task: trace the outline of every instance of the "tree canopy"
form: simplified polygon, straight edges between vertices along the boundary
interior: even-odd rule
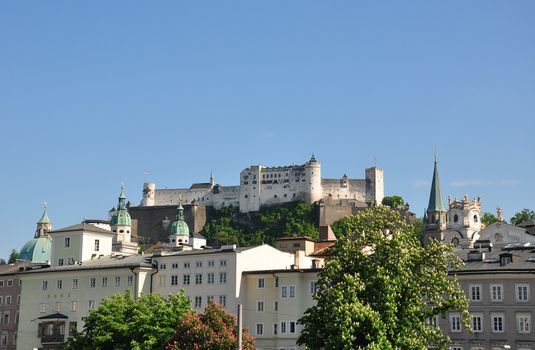
[[[289,203],[263,208],[258,212],[244,214],[240,214],[238,208],[234,207],[225,207],[213,213],[203,228],[203,233],[210,245],[237,244],[241,246],[256,245],[264,243],[273,244],[277,238],[291,235],[296,233],[309,236],[313,238],[318,238],[319,232],[316,226],[316,217],[314,206],[301,202],[293,202]]]
[[[12,249],[11,253],[10,254],[7,262],[8,264],[12,264],[15,263],[18,258],[19,258],[20,254],[16,249]]]
[[[449,309],[462,312],[464,325],[468,327],[468,302],[455,276],[448,276],[449,268],[456,270],[462,266],[462,262],[453,252],[451,247],[432,240],[427,247],[422,246],[414,228],[401,217],[399,212],[383,206],[368,208],[345,221],[345,234],[338,233],[339,239],[334,248],[332,258],[328,260],[323,271],[319,275],[318,290],[314,297],[318,304],[307,310],[299,322],[304,327],[297,343],[312,349],[424,349],[430,348],[447,349],[448,339],[438,327],[430,326],[427,321],[436,316],[445,316]]]
[[[404,199],[400,196],[396,195],[392,196],[387,196],[383,197],[383,199],[381,203],[383,205],[388,206],[392,208],[395,208],[403,206],[405,203]]]
[[[514,215],[510,220],[511,224],[516,225],[523,223],[521,222],[531,221],[535,221],[535,211],[526,208],[521,211],[514,214]]]
[[[83,331],[68,339],[64,346],[65,350],[90,350],[94,349],[109,350],[161,350],[175,332],[177,326],[186,313],[191,310],[191,303],[183,292],[164,298],[156,294],[143,295],[136,299],[133,298],[131,292],[122,293],[103,300],[98,308],[90,311],[89,315],[84,318],[84,326]]]
[[[484,224],[487,226],[498,221],[498,219],[494,214],[487,212],[485,212],[481,220],[483,224]]]
[[[192,349],[201,350],[233,350],[237,348],[238,331],[235,318],[226,312],[221,305],[211,302],[205,308],[204,313],[198,314],[192,311],[186,314],[182,319],[178,326],[175,334],[169,342],[165,349],[168,350],[188,350]],[[245,329],[242,333],[242,349],[247,350],[253,350],[255,347],[254,339]]]

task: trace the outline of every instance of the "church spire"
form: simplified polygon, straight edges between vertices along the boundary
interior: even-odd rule
[[[37,223],[37,228],[35,234],[35,238],[36,238],[48,235],[48,234],[52,229],[52,223],[48,216],[47,212],[48,206],[46,201],[44,204],[44,209],[43,213],[41,217]]]
[[[442,198],[440,182],[438,171],[438,168],[436,156],[435,155],[434,169],[432,182],[431,189],[427,211],[428,213],[433,212],[446,212],[443,202]]]

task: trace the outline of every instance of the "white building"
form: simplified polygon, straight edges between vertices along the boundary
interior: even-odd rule
[[[282,252],[265,244],[257,247],[238,247],[234,245],[224,246],[218,249],[209,249],[195,250],[185,247],[182,251],[157,254],[153,254],[153,260],[159,271],[153,277],[153,292],[164,296],[177,293],[180,289],[184,289],[187,295],[192,300],[192,305],[195,309],[202,310],[210,300],[220,303],[230,312],[235,314],[238,303],[241,303],[245,287],[242,280],[242,272],[252,270],[275,269],[290,269],[294,262],[294,255]]]
[[[268,167],[261,165],[251,166],[240,172],[240,186],[226,186],[216,185],[213,176],[210,177],[210,182],[193,184],[189,189],[156,189],[155,183],[144,183],[142,206],[162,206],[177,205],[181,202],[186,203],[196,202],[206,206],[213,206],[218,209],[225,206],[239,206],[241,212],[257,211],[263,206],[298,201],[313,203],[321,199],[341,199],[352,200],[363,203],[380,203],[384,196],[384,177],[383,170],[375,167],[365,169],[365,179],[350,179],[345,175],[339,179],[322,179],[321,174],[321,164],[313,156],[306,164],[275,167]]]

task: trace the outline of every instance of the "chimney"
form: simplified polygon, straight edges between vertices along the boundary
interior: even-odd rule
[[[332,230],[330,225],[320,225],[319,228],[320,236],[319,234],[320,240],[321,241],[336,241],[337,239],[333,231]]]
[[[304,257],[305,253],[303,250],[296,250],[294,254],[294,266],[295,264],[296,268],[300,268],[301,266],[302,258]]]

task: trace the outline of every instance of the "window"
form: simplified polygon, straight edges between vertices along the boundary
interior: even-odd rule
[[[3,302],[3,298],[1,295],[0,297],[0,304],[1,306]]]
[[[461,318],[460,314],[456,313],[453,313],[449,315],[450,321],[450,331],[453,332],[460,332],[461,330]]]
[[[502,302],[503,300],[503,285],[501,284],[491,284],[490,287],[490,293],[491,301],[496,302]]]
[[[45,313],[46,311],[46,305],[45,303],[41,303],[40,306],[40,313]]]
[[[6,335],[2,335],[0,339],[0,345],[3,346],[7,346],[7,337]]]
[[[166,284],[166,276],[164,275],[160,275],[159,278],[159,285],[161,286],[165,286]]]
[[[227,281],[227,276],[226,272],[221,272],[219,275],[220,279],[220,283],[223,284],[225,284]]]
[[[275,323],[273,325],[273,335],[277,335],[278,333],[278,325],[279,324]]]
[[[274,301],[273,306],[273,311],[278,311],[278,301]]]
[[[115,276],[115,287],[120,287],[121,281],[121,277],[119,276]]]
[[[287,328],[286,321],[281,321],[280,326],[280,333],[282,334],[286,334],[287,332]]]
[[[100,243],[98,239],[95,239],[94,244],[94,251],[99,251]]]
[[[183,276],[183,284],[185,285],[189,285],[190,283],[190,276],[191,275],[187,274]]]
[[[295,293],[296,287],[294,286],[289,286],[289,298],[295,298],[296,294]]]
[[[4,280],[0,280],[0,287],[4,287]]]
[[[95,308],[95,300],[89,300],[88,306],[90,310]]]
[[[7,280],[7,285],[8,287],[13,286],[13,280],[9,279],[11,280]]]
[[[96,284],[96,278],[90,278],[90,288],[95,288]]]
[[[214,301],[214,295],[208,295],[207,298],[207,304]]]
[[[289,321],[289,333],[291,334],[295,334],[296,332],[296,321]]]
[[[281,298],[288,298],[288,286],[282,286],[281,289]]]
[[[72,282],[72,289],[77,289],[78,287],[78,279],[73,279]]]
[[[184,268],[190,268],[190,262],[185,262],[184,264]]]
[[[69,334],[72,335],[74,334],[77,329],[77,322],[69,322]]]
[[[63,266],[64,264],[64,259],[62,258],[58,258],[58,266]]]
[[[277,288],[279,287],[279,277],[275,277],[274,282],[274,287]]]
[[[70,248],[70,237],[65,237],[64,240],[64,247],[68,248],[69,246]]]
[[[11,305],[12,298],[11,295],[7,295],[9,296],[5,296],[5,304],[7,305]]]
[[[220,260],[220,266],[227,266],[227,261],[225,260]]]
[[[482,324],[483,326],[482,318],[483,318],[482,314],[473,314],[472,317],[472,328],[473,332],[482,332],[483,330]]]
[[[57,288],[58,290],[62,289],[62,280],[57,280]]]
[[[198,296],[195,296],[194,307],[197,308],[201,308],[202,304],[202,297]]]
[[[196,267],[198,268],[202,268],[203,264],[202,261],[196,261]]]
[[[42,281],[42,290],[45,291],[47,290],[48,282],[46,281]]]
[[[263,328],[264,324],[260,323],[257,323],[256,326],[256,335],[259,336],[263,335]]]
[[[464,349],[460,346],[451,346],[450,349],[453,350],[462,350]]]
[[[128,276],[127,281],[127,286],[132,286],[133,284],[133,276]]]
[[[19,295],[21,294],[17,295],[17,305],[21,305],[20,304],[21,295]]]
[[[264,310],[264,301],[257,301],[257,311],[259,312],[263,312]]]
[[[515,285],[516,289],[516,297],[517,301],[522,302],[528,301],[529,299],[529,285],[527,284],[517,284]]]
[[[195,277],[195,284],[197,285],[202,284],[202,274],[196,274]]]
[[[76,312],[77,308],[77,303],[76,301],[72,301],[71,304],[71,312]]]
[[[226,295],[219,295],[219,304],[221,304],[224,308],[226,305]]]
[[[499,333],[504,332],[504,314],[502,313],[491,313],[492,331],[493,332],[497,332]]]
[[[177,269],[178,267],[178,263],[172,263],[172,269]]]
[[[264,278],[258,278],[257,283],[257,287],[260,288],[264,288],[265,286],[265,282]]]
[[[172,275],[171,278],[171,285],[173,286],[178,285],[178,276],[176,275]]]
[[[481,301],[481,285],[471,285],[469,286],[470,294],[470,300],[473,301]]]
[[[55,311],[59,313],[60,311],[61,313],[61,302],[56,302],[55,305]]]
[[[160,268],[161,270],[165,270],[166,268],[166,264],[162,264],[164,263],[160,264]]]
[[[208,262],[208,266],[211,267],[213,267],[215,265],[215,261],[213,260],[209,260]]]
[[[214,273],[208,273],[207,276],[207,283],[209,284],[213,284],[214,282]]]
[[[107,277],[103,277],[102,280],[102,287],[107,287],[108,278]]]
[[[531,329],[530,327],[531,319],[531,313],[517,313],[516,316],[517,325],[517,329],[518,333],[530,333]]]
[[[309,291],[311,294],[315,294],[317,291],[317,281],[310,281],[309,286]]]

